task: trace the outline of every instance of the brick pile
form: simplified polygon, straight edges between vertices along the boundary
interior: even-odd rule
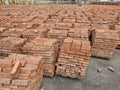
[[[7,57],[8,57],[9,54],[4,53],[0,52],[0,59]]]
[[[58,46],[61,46],[63,41],[67,36],[68,34],[68,30],[60,30],[52,29],[54,30],[50,30],[47,35],[48,38],[51,38],[56,39],[57,37],[58,42]]]
[[[8,29],[4,27],[0,27],[0,35]]]
[[[107,5],[109,6],[103,5],[69,5],[65,4],[61,5],[49,4],[51,5],[33,5],[32,7],[28,5],[2,5],[0,9],[0,42],[2,39],[4,43],[0,43],[1,49],[0,49],[2,54],[2,52],[8,53],[9,50],[10,54],[12,52],[21,52],[21,46],[26,43],[24,43],[19,45],[17,44],[19,39],[15,39],[16,38],[30,38],[26,40],[29,42],[23,47],[24,54],[31,54],[43,56],[44,66],[44,71],[45,75],[52,76],[54,75],[55,66],[56,58],[58,57],[56,52],[59,50],[56,50],[62,48],[57,46],[61,46],[64,40],[65,39],[69,37],[72,38],[78,38],[82,39],[81,42],[88,40],[86,41],[88,41],[91,36],[91,32],[94,30],[103,29],[107,31],[109,29],[113,29],[115,24],[116,29],[117,31],[120,25],[120,7],[118,6],[113,6]],[[103,52],[107,52],[107,50],[106,49],[102,50],[98,50],[99,48],[96,43],[93,43],[93,46],[98,48],[94,48],[95,51],[99,51],[99,53]],[[97,34],[93,35],[93,41],[96,40],[96,35]],[[7,41],[7,39],[4,40],[4,37],[9,38],[14,38],[10,39]],[[112,45],[114,44],[110,43],[111,45],[108,45],[113,49]],[[36,37],[40,36],[39,41]],[[47,38],[46,37],[51,39],[44,39],[42,38]],[[104,41],[107,37],[103,39]],[[76,57],[75,58],[78,56],[75,53]],[[17,49],[15,48],[13,47],[17,47]],[[55,43],[58,42],[57,44]],[[10,44],[9,41],[10,40]]]
[[[10,37],[4,37],[6,38],[1,38],[0,41],[0,52],[3,53],[9,54],[12,53],[21,53],[21,51],[22,47],[27,40],[26,38],[22,38]]]
[[[75,39],[71,38],[66,38],[64,41],[60,51],[60,53],[57,64],[56,74],[64,76],[68,76],[74,78],[79,78],[79,79],[83,77],[84,75],[85,77],[85,74],[87,66],[89,63],[90,58],[91,54],[90,50],[91,50],[90,42],[86,40],[77,39],[73,38]]]
[[[41,28],[43,29],[37,28],[39,29],[32,29],[18,28],[11,28],[7,30],[1,34],[1,37],[20,37],[32,39],[38,36],[43,38],[47,37],[47,32],[50,30],[45,29]]]
[[[88,29],[89,28],[71,28],[68,32],[68,37],[75,38],[79,38],[83,40],[89,40],[90,33]]]
[[[91,2],[88,4],[95,5],[118,5],[116,6],[120,5],[120,2]]]
[[[68,30],[63,30],[53,29],[48,32],[47,37],[50,38],[57,38],[59,45],[57,46],[61,46],[63,42],[64,39],[68,37],[75,38],[79,38],[83,40],[89,40],[90,33],[88,29],[89,28],[71,28]]]
[[[26,55],[16,54],[13,54],[9,55],[9,56],[5,58],[0,60],[0,90],[39,90],[39,87],[42,81],[43,75],[43,66],[42,57]]]
[[[55,65],[58,55],[58,44],[56,39],[50,39],[37,37],[36,38],[27,43],[23,46],[23,52],[26,54],[38,55],[43,56],[44,68],[43,67],[44,73],[44,75],[49,76],[51,76],[51,78],[54,74],[55,69]]]
[[[92,32],[92,39],[93,37],[92,42],[92,55],[98,57],[110,59],[112,56],[117,46],[119,41],[118,32],[119,31],[109,30],[102,30],[98,29],[100,30],[96,30]]]
[[[118,30],[119,39],[119,43],[117,47],[118,48],[120,48],[120,24],[116,25],[115,26],[115,30]]]
[[[118,48],[120,48],[120,29],[118,33],[119,35],[119,43],[117,47]]]
[[[26,31],[24,30],[26,29],[16,28],[11,28],[7,30],[1,34],[1,37],[21,37],[22,36],[22,32]]]
[[[29,40],[36,38],[34,37],[38,37],[38,36],[42,38],[46,38],[47,36],[47,32],[50,30],[46,29],[42,29],[44,28],[40,29],[29,29],[25,31],[22,33],[22,37],[27,38],[31,39]]]

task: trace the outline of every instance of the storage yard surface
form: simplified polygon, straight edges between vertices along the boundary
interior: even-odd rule
[[[112,58],[111,59],[111,60],[102,59],[98,58],[94,58],[92,57],[90,61],[90,65],[89,63],[86,73],[86,75],[83,79],[77,80],[79,79],[73,79],[60,76],[55,76],[54,78],[44,77],[42,85],[40,89],[41,90],[120,90],[120,50],[118,50],[120,49],[116,50]],[[113,72],[112,72],[107,69],[109,66],[113,66],[115,70],[114,74]],[[97,72],[97,69],[100,68],[102,69],[102,72],[100,73]]]
[[[60,5],[50,4],[48,5],[1,5],[0,8],[0,90],[61,90],[119,90],[120,88],[120,49],[120,6],[111,5],[70,5],[66,4]],[[46,76],[43,79],[43,75]]]

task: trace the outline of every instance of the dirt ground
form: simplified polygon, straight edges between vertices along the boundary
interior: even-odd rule
[[[46,77],[44,77],[43,82],[40,88],[40,90],[120,90],[120,49],[117,49],[114,54],[112,58],[109,60],[97,58],[92,57],[89,65],[86,72],[86,76],[82,79],[81,80],[69,78],[64,77],[60,76],[56,76],[52,78]],[[111,66],[115,69],[115,72],[112,72],[108,70],[108,67]],[[100,73],[96,72],[98,71],[96,70],[100,68],[103,71]]]

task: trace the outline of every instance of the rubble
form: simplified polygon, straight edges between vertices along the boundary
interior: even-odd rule
[[[103,70],[99,68],[98,70],[97,68],[97,72],[101,73],[102,71]]]
[[[108,67],[108,71],[109,69],[112,73],[113,72],[115,71],[113,67]]]

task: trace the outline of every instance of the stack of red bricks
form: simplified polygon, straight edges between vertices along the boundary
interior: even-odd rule
[[[27,38],[31,39],[30,40],[34,38],[39,36],[39,37],[43,38],[47,37],[47,32],[50,30],[47,29],[39,28],[37,29],[28,29],[22,33],[22,37]]]
[[[0,59],[7,57],[8,57],[9,54],[4,53],[0,52]]]
[[[92,39],[93,37],[92,42],[92,55],[98,57],[110,59],[112,56],[117,46],[119,41],[118,32],[119,31],[113,30],[102,30],[98,29],[100,30],[96,30],[92,32]]]
[[[0,35],[8,29],[4,27],[0,27]]]
[[[44,75],[49,76],[53,76],[54,74],[55,68],[55,64],[57,59],[58,49],[58,44],[56,39],[50,39],[37,37],[36,38],[25,44],[23,48],[23,52],[26,54],[30,54],[43,56],[44,68],[43,67],[44,71]]]
[[[91,5],[118,5],[116,6],[120,5],[120,2],[90,2]]]
[[[26,31],[24,30],[26,29],[16,28],[11,28],[7,30],[1,34],[1,37],[21,37],[22,36],[22,32]]]
[[[52,29],[54,30],[50,30],[47,35],[48,38],[51,38],[56,39],[57,38],[59,45],[60,47],[62,44],[63,40],[67,37],[68,31],[69,30],[60,30]]]
[[[68,37],[75,38],[79,38],[83,40],[89,40],[90,33],[88,29],[89,28],[71,28],[68,32]]]
[[[62,44],[63,40],[67,37],[69,29],[73,27],[72,23],[68,23],[63,22],[59,23],[56,23],[54,27],[52,27],[54,28],[50,30],[47,35],[48,38],[57,38],[59,45],[60,47]],[[63,17],[62,16],[62,18],[63,18]]]
[[[42,57],[26,55],[17,54],[13,54],[5,58],[0,60],[0,90],[39,90],[39,87],[42,81],[43,75],[43,66]]]
[[[120,48],[120,24],[116,25],[115,24],[115,29],[118,30],[119,39],[119,43],[117,47],[118,48]]]
[[[85,73],[87,66],[89,63],[90,58],[91,54],[90,50],[91,50],[90,42],[86,40],[77,39],[73,38],[75,39],[71,38],[66,38],[64,41],[60,51],[60,54],[58,59],[56,72],[58,75],[67,76],[74,78],[81,78],[86,75],[85,74]]]
[[[6,37],[1,39],[0,40],[0,52],[7,53],[5,54],[16,53],[21,53],[21,49],[24,44],[27,40],[26,38],[22,38],[12,37]]]
[[[9,29],[1,34],[1,37],[20,37],[32,39],[38,36],[42,37],[44,37],[42,38],[47,37],[47,34],[48,30],[46,29],[42,29],[44,28],[40,29],[40,28],[36,29],[32,29],[18,28],[12,28],[10,29]]]

